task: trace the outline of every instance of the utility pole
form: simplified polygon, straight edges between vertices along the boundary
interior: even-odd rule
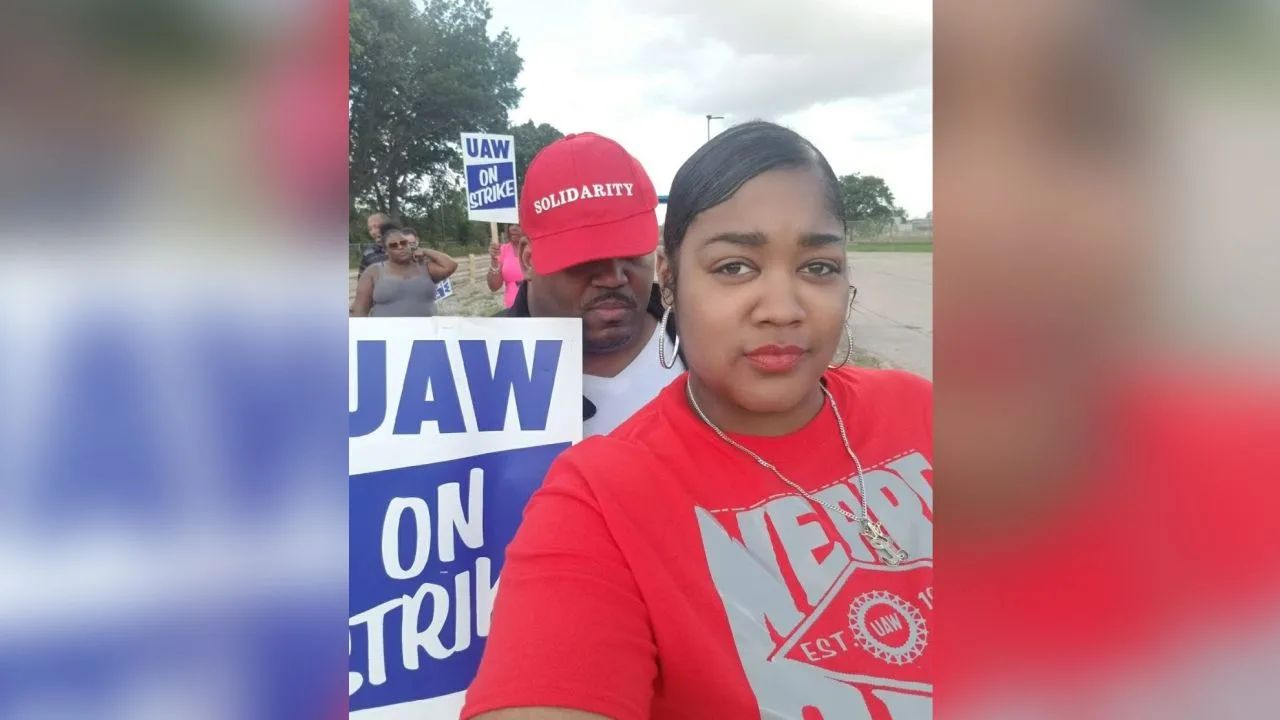
[[[707,131],[707,139],[709,142],[711,135],[711,130],[710,128],[712,120],[723,120],[724,116],[708,114],[706,115]]]

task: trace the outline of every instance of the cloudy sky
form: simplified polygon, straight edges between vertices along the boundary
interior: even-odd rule
[[[550,123],[564,132],[594,131],[618,140],[644,164],[663,195],[680,164],[706,139],[706,114],[727,116],[712,122],[712,133],[730,123],[760,118],[782,122],[807,136],[825,153],[838,174],[857,172],[882,176],[912,218],[932,210],[932,3],[925,0],[493,0],[492,32],[506,28],[517,38],[525,66],[519,81],[525,95],[512,120]]]

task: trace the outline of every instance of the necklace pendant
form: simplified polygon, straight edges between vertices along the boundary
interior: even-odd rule
[[[883,561],[889,566],[896,566],[907,559],[906,552],[899,548],[883,530],[879,523],[866,518],[862,522],[862,528],[861,533],[869,542]]]

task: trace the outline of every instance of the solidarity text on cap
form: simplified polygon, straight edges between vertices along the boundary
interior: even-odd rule
[[[633,196],[633,183],[611,183],[584,185],[580,188],[574,187],[565,188],[556,193],[540,198],[533,203],[535,214],[541,214],[546,211],[567,204],[588,199],[608,197]]]

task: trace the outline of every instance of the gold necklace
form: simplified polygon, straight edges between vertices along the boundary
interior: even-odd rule
[[[825,385],[819,385],[834,414],[845,450],[855,466],[860,500],[861,517],[839,506],[817,498],[781,473],[776,467],[751,450],[730,438],[706,416],[695,399],[690,382],[686,379],[686,394],[690,404],[700,418],[721,440],[752,458],[756,463],[772,472],[776,477],[809,500],[844,516],[860,526],[860,533],[876,551],[886,564],[895,566],[906,560],[908,554],[890,538],[879,523],[871,519],[867,507],[867,498],[863,470],[859,459],[852,449],[848,439],[846,430],[835,399]]]

